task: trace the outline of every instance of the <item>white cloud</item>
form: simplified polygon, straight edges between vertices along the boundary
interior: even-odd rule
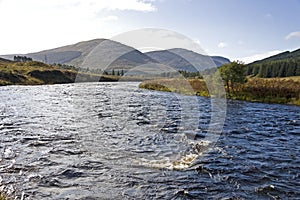
[[[117,33],[127,30],[128,25],[124,23],[119,23],[117,27],[115,23],[106,23],[118,20],[119,12],[126,11],[143,12],[156,12],[155,1],[129,0],[53,0],[49,1],[33,0],[0,0],[0,24],[4,27],[9,27],[9,31],[4,31],[1,33],[0,42],[1,45],[0,54],[19,53],[25,53],[47,49],[69,44],[85,40],[97,38],[108,38]]]
[[[217,48],[224,48],[228,46],[228,44],[224,42],[220,42],[217,46],[219,47]]]
[[[14,8],[19,8],[18,4],[24,6],[28,9],[26,13],[29,11],[35,12],[39,10],[39,9],[57,11],[57,10],[74,9],[85,12],[87,11],[91,12],[104,11],[102,10],[111,11],[133,11],[152,12],[157,10],[154,5],[154,1],[132,0],[78,0],[74,2],[74,0],[53,0],[49,1],[31,0],[27,0],[26,2],[22,0],[14,0],[6,1],[0,0],[0,2],[6,3],[11,6],[14,5]],[[82,12],[77,13],[82,15]]]
[[[273,50],[275,51],[271,51],[264,53],[256,54],[249,56],[241,58],[239,58],[236,60],[242,61],[247,64],[255,61],[260,60],[274,55],[284,52],[279,50]]]
[[[139,0],[142,2],[148,3],[149,2],[154,2],[158,0]]]
[[[101,21],[107,22],[108,21],[117,21],[118,19],[118,17],[117,16],[109,15],[111,16],[106,16],[99,19]]]
[[[288,34],[285,38],[287,40],[288,40],[295,37],[298,38],[300,38],[300,31],[296,32],[292,32]]]
[[[84,5],[88,5],[92,7],[94,9],[99,11],[102,10],[107,10],[111,11],[118,10],[122,11],[129,10],[137,11],[150,12],[156,11],[156,7],[152,4],[155,2],[150,1],[152,2],[147,1],[147,2],[139,0],[108,0],[110,1],[104,0],[100,0],[96,1],[90,0],[80,0],[81,4]]]

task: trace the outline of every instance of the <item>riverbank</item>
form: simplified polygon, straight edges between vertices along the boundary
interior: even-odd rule
[[[56,84],[61,84],[79,82],[103,82],[126,81],[142,81],[146,79],[139,77],[130,77],[132,76],[124,77],[120,76],[104,75],[99,73],[83,72],[78,72],[73,69],[64,69],[54,65],[50,65],[40,62],[35,61],[25,62],[14,62],[6,60],[0,60],[0,86],[13,85],[33,85]]]
[[[53,66],[40,62],[34,61],[29,62],[0,62],[0,86],[11,85],[37,85],[50,84],[65,83],[69,83],[74,82],[77,74],[76,70],[71,70],[63,69]]]
[[[170,92],[175,92],[188,95],[196,95],[210,97],[209,92],[203,79],[159,79],[147,80],[143,77],[119,76],[106,75],[83,72],[77,72],[76,70],[68,69],[63,69],[58,67],[35,61],[27,62],[14,62],[3,60],[0,61],[0,86],[11,85],[33,85],[58,84],[80,82],[96,82],[133,81],[144,81],[140,84],[140,88]],[[248,78],[246,83],[242,84],[235,88],[235,91],[231,91],[230,97],[227,90],[227,97],[231,99],[270,103],[289,104],[300,105],[300,77],[275,78]]]
[[[287,104],[291,104],[300,106],[300,77],[288,77],[284,78],[248,78],[246,83],[239,85],[233,93],[229,96],[226,90],[227,98],[238,100],[242,100],[254,102],[270,103]],[[187,95],[196,95],[210,97],[209,92],[203,79],[158,79],[156,80],[151,80],[142,82],[139,86],[140,88],[160,91],[173,92],[179,93]]]

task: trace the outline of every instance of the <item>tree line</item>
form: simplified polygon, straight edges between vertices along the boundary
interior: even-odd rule
[[[252,63],[254,64],[247,65],[247,75],[255,76],[263,78],[283,77],[296,76],[300,76],[300,58],[295,58],[293,59],[287,59],[272,61],[266,61],[259,63]]]
[[[121,71],[112,69],[111,71],[106,70],[104,71],[103,72],[104,75],[121,76],[125,75],[124,74],[124,70],[122,69]]]
[[[19,62],[26,62],[33,61],[33,59],[29,57],[23,56],[14,56],[14,61]]]

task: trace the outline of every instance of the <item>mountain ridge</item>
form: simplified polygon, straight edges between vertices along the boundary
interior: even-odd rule
[[[256,76],[264,78],[279,77],[300,76],[300,49],[297,49],[293,51],[286,51],[266,58],[261,60],[258,60],[246,65],[247,67],[247,75],[254,76]]]
[[[109,39],[92,39],[94,40],[83,41],[73,44],[37,52],[25,54],[13,54],[1,56],[4,58],[12,60],[14,56],[18,56],[18,55],[30,57],[35,60],[50,64],[64,64],[79,67],[83,64],[88,64],[96,66],[98,64],[105,66],[109,65],[113,69],[130,69],[134,67],[150,63],[172,64],[170,66],[177,70],[188,71],[195,71],[195,68],[187,60],[174,64],[179,60],[183,60],[179,55],[168,58],[172,59],[169,63],[165,62],[161,63],[161,59],[155,59],[148,55],[158,54],[157,52],[147,53],[149,52],[143,53],[138,50],[131,47]],[[184,49],[172,49],[163,51],[168,52],[173,51],[178,54],[184,53],[188,57],[195,61],[196,60],[201,61],[200,57],[205,57],[205,55],[200,54]],[[229,59],[219,56],[212,56],[212,58],[216,67],[231,61]],[[102,55],[100,58],[92,55],[97,53],[97,55]]]
[[[300,57],[300,48],[292,51],[285,51],[275,55],[259,60],[257,60],[248,64],[249,65],[253,64],[257,64],[261,62],[268,61],[273,61],[285,59],[294,58]]]
[[[188,72],[202,71],[208,68],[217,67],[230,62],[230,60],[226,58],[219,56],[210,56],[197,53],[190,50],[179,48],[175,48],[171,49],[163,50],[147,52],[145,54],[161,63],[182,71],[190,71]]]

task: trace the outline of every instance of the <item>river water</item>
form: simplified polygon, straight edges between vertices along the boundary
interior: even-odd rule
[[[82,83],[76,84],[33,86],[8,86],[0,88],[0,160],[0,187],[20,199],[296,199],[300,197],[300,107],[285,105],[275,105],[233,101],[228,101],[226,118],[224,129],[217,142],[211,145],[205,138],[210,120],[211,100],[203,97],[185,97],[175,94],[138,89],[138,83]],[[196,116],[197,129],[192,125]],[[197,98],[197,103],[191,103],[193,98]]]

